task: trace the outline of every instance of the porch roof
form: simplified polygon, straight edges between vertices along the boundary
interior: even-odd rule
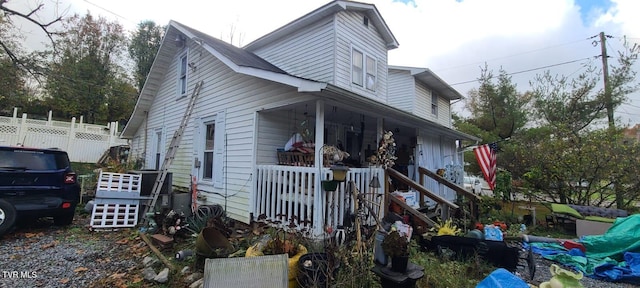
[[[464,98],[461,94],[428,68],[409,67],[401,66],[396,66],[390,65],[387,67],[391,70],[392,69],[409,71],[415,78],[424,83],[436,91],[442,96],[449,100],[456,100]]]
[[[461,132],[432,121],[425,119],[413,114],[378,101],[328,83],[326,88],[322,90],[322,94],[327,98],[346,105],[356,110],[360,109],[368,111],[373,111],[389,117],[412,126],[435,131],[440,134],[460,140],[481,141],[481,138]]]

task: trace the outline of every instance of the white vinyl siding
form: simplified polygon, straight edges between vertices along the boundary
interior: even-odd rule
[[[171,168],[174,189],[189,191],[191,174],[198,175],[194,165],[195,158],[203,159],[195,151],[200,150],[194,140],[200,138],[198,130],[200,125],[192,122],[224,112],[225,135],[214,137],[222,140],[222,144],[215,143],[214,147],[225,157],[213,158],[223,161],[219,166],[224,172],[219,174],[222,186],[216,185],[216,170],[213,171],[214,185],[202,183],[197,186],[206,197],[205,204],[221,203],[225,201],[221,195],[234,195],[227,198],[227,215],[237,220],[249,222],[250,199],[253,187],[252,173],[256,157],[254,152],[255,144],[254,118],[263,107],[282,102],[292,103],[296,98],[309,99],[300,95],[295,88],[256,78],[235,73],[220,61],[209,54],[203,53],[196,72],[190,78],[187,87],[189,98],[197,80],[204,80],[204,85],[196,102],[192,117],[185,131],[174,161]],[[164,74],[165,80],[161,85],[148,114],[148,127],[165,127],[165,135],[173,135],[183,116],[188,101],[175,100],[175,80],[178,72],[177,61]],[[266,156],[271,158],[271,164],[276,160],[275,145],[264,151]],[[216,132],[221,131],[219,119],[215,118]],[[283,146],[287,139],[281,140],[272,142]],[[147,141],[147,152],[151,146],[151,141]],[[143,133],[146,129],[140,129],[138,133]],[[197,181],[201,180],[199,175]]]
[[[364,14],[351,11],[341,11],[336,14],[336,30],[337,38],[335,43],[336,55],[335,85],[377,100],[386,104],[387,78],[387,50],[386,45],[374,25],[363,25]],[[365,56],[365,63],[367,54],[376,62],[375,69],[375,78],[376,86],[372,90],[362,85],[353,84],[352,79],[352,48],[361,50]],[[364,75],[368,71],[365,66]]]
[[[430,107],[431,101],[431,90],[424,84],[422,82],[416,81],[415,88],[415,97],[416,97],[415,101],[416,105],[415,105],[413,113],[418,116],[432,121],[436,121],[436,118],[431,113]]]
[[[437,122],[447,127],[451,128],[453,127],[451,119],[451,111],[450,102],[442,97],[438,97],[438,118]]]
[[[388,87],[387,98],[388,104],[399,109],[412,113],[414,113],[416,99],[415,82],[414,78],[409,71],[390,69],[388,73]]]
[[[333,17],[328,17],[323,20],[299,30],[265,47],[250,51],[290,74],[296,76],[317,81],[332,83],[334,82],[334,42]]]

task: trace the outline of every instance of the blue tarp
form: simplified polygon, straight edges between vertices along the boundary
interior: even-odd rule
[[[479,283],[475,288],[529,288],[529,285],[520,278],[516,276],[504,268],[500,268],[495,270]]]
[[[576,248],[568,250],[558,243],[531,243],[533,252],[541,255],[546,258],[573,268],[589,277],[615,282],[624,282],[636,284],[640,284],[640,215],[633,215],[628,217],[618,218],[607,232],[602,235],[583,236],[579,241],[586,249],[586,254]]]

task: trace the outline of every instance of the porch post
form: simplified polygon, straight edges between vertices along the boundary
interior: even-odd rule
[[[322,236],[324,219],[324,209],[323,192],[321,188],[321,182],[323,175],[322,171],[323,167],[323,158],[322,147],[324,144],[324,100],[316,100],[315,142],[315,166],[317,170],[317,175],[315,179],[313,219],[313,236]]]

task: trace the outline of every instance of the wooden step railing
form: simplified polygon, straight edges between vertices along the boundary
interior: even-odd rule
[[[437,224],[423,213],[408,205],[403,201],[391,195],[388,186],[389,178],[393,178],[419,192],[419,201],[420,205],[424,205],[424,197],[427,197],[437,203],[443,208],[440,215],[441,219],[449,219],[449,210],[458,210],[461,208],[458,204],[454,203],[439,195],[428,190],[424,184],[424,176],[428,176],[436,181],[440,184],[450,188],[458,194],[470,200],[469,213],[474,222],[477,218],[477,204],[480,199],[480,197],[460,186],[423,167],[418,167],[420,178],[420,183],[415,182],[402,173],[392,168],[385,169],[385,198],[385,208],[392,201],[401,207],[407,212],[428,225],[432,227]]]
[[[400,172],[391,168],[386,169],[385,177],[393,178],[419,192],[421,197],[426,196],[442,206],[442,214],[441,216],[443,219],[448,218],[448,210],[452,209],[456,210],[460,208],[458,205],[428,190],[422,185],[412,180]],[[386,207],[388,207],[389,201],[392,201],[400,206],[408,213],[432,227],[433,227],[437,224],[429,218],[423,213],[408,205],[401,200],[391,195],[389,191],[388,187],[385,187]],[[389,183],[388,179],[384,183]],[[384,185],[388,186],[388,184]]]
[[[420,185],[424,185],[424,177],[422,176],[427,176],[438,182],[440,184],[444,185],[449,188],[456,192],[457,194],[469,199],[471,202],[469,206],[471,218],[475,221],[478,217],[477,204],[481,197],[475,194],[439,175],[423,167],[418,167],[419,177],[420,181]],[[419,201],[422,204],[424,200],[423,196],[421,194]]]

